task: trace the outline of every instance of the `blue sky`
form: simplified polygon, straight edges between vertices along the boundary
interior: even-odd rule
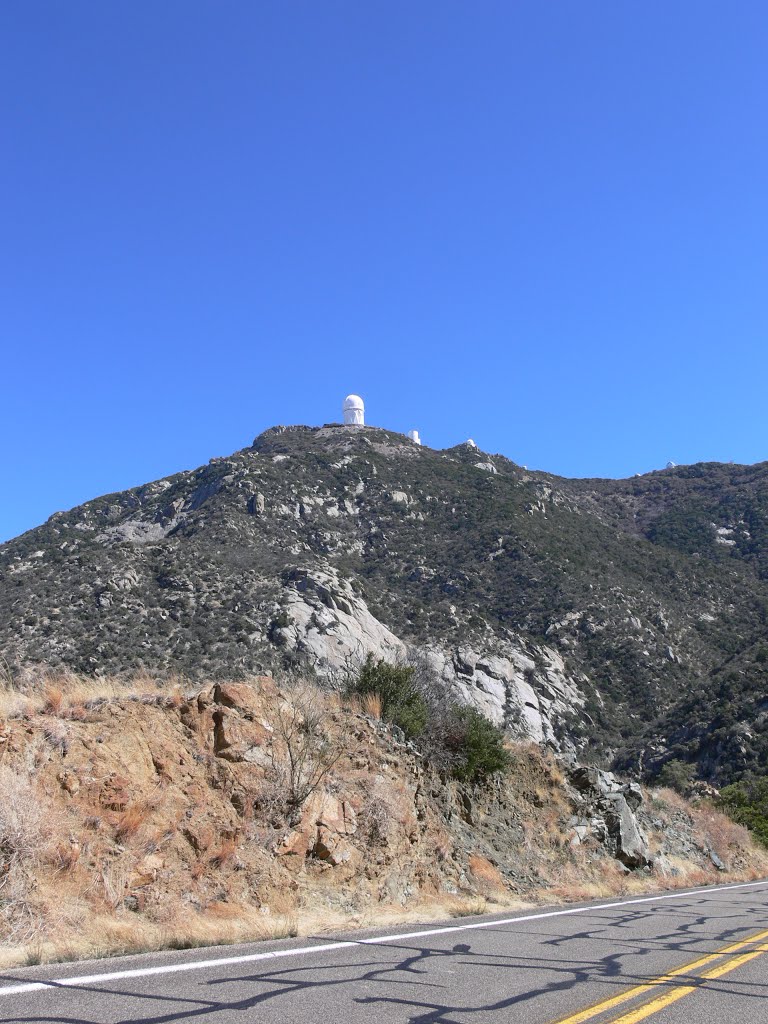
[[[177,471],[245,446],[269,425],[334,421],[347,391],[363,394],[371,423],[404,431],[417,426],[426,444],[444,448],[471,436],[485,449],[566,476],[623,476],[678,461],[767,459],[765,399],[768,370],[768,4],[761,2],[468,0],[274,0],[8,0],[0,6],[0,338],[2,353],[0,541],[37,524],[57,509]]]

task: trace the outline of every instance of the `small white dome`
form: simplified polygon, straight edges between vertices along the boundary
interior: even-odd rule
[[[669,461],[666,465],[667,470],[668,469],[675,469],[677,464],[673,461]]]
[[[364,409],[364,403],[361,397],[354,394],[350,394],[344,399],[343,406],[343,410],[360,410]]]

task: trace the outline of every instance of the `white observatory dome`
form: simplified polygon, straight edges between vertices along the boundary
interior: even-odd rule
[[[352,394],[344,398],[343,407],[343,420],[345,425],[364,425],[364,402],[359,396]]]
[[[669,461],[666,465],[666,469],[672,469],[676,468],[677,464],[673,461]]]
[[[421,446],[421,441],[418,430],[414,429],[408,432],[408,438],[412,441],[417,445]]]

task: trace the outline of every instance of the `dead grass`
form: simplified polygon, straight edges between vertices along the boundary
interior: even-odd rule
[[[382,699],[380,694],[372,692],[363,694],[361,702],[364,713],[375,719],[381,720],[382,716]]]
[[[45,927],[46,907],[38,895],[37,877],[48,851],[58,820],[58,814],[44,803],[31,780],[5,766],[0,764],[0,897],[0,940],[9,941],[34,938]]]
[[[101,898],[106,907],[113,911],[121,907],[127,892],[132,872],[129,865],[124,858],[103,860],[99,866],[96,884],[92,887],[96,896]]]
[[[470,895],[465,897],[457,896],[446,903],[446,909],[450,917],[457,918],[480,915],[484,914],[488,912],[488,900],[482,896]]]
[[[45,687],[43,695],[43,705],[42,709],[43,713],[51,715],[56,715],[60,713],[64,702],[64,692],[60,687],[50,684]]]
[[[121,815],[115,828],[115,838],[122,842],[136,835],[149,820],[151,811],[145,802],[136,802],[129,805]]]
[[[87,931],[68,934],[54,940],[37,938],[30,942],[0,949],[0,968],[35,963],[48,963],[124,955],[167,949],[185,949],[290,938],[300,933],[296,915],[269,915],[254,908],[230,907],[219,904],[211,907],[200,913],[190,910],[181,910],[168,922],[154,923],[127,913],[120,915],[107,914],[95,915],[90,918]]]
[[[12,679],[7,673],[0,680],[0,718],[17,718],[40,714],[78,719],[90,708],[116,700],[141,700],[164,703],[178,708],[192,688],[187,680],[180,676],[156,677],[144,672],[125,677],[88,677],[66,672],[50,672],[42,671],[35,675],[31,674]]]
[[[235,858],[237,849],[236,839],[232,838],[227,838],[222,841],[219,849],[210,859],[210,863],[215,867],[221,869]]]

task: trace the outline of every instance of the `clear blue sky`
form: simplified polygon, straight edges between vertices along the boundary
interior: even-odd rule
[[[768,373],[768,7],[764,0],[497,0],[87,0],[6,0],[0,6],[0,337],[2,352],[0,539],[8,538],[83,500],[198,465],[242,447],[271,424],[332,422],[349,390],[365,396],[370,423],[401,430],[418,427],[426,444],[442,448],[472,436],[483,449],[565,475],[625,476],[676,461],[768,459],[766,384]]]

